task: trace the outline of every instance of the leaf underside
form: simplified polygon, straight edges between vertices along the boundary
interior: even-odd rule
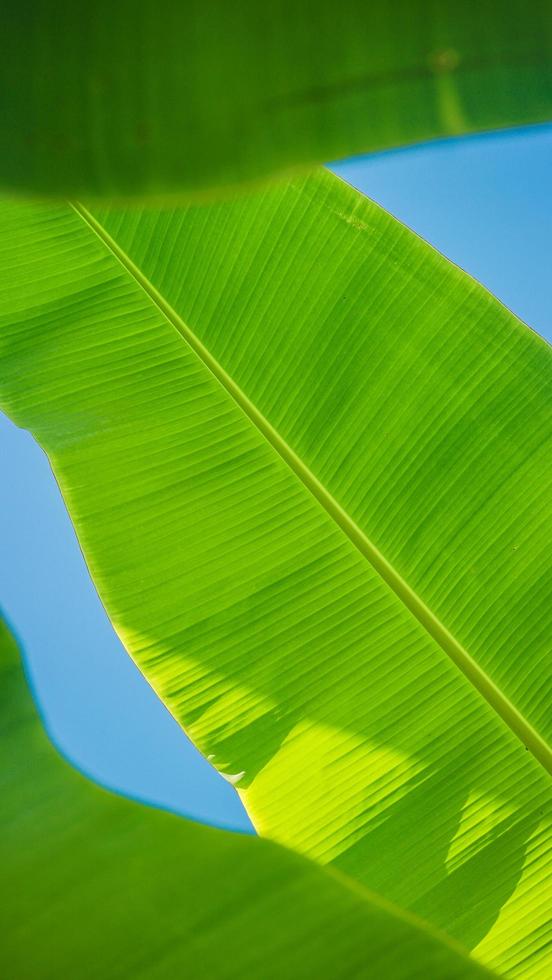
[[[126,647],[180,723],[220,770],[233,777],[259,832],[344,872],[455,936],[485,962],[513,976],[543,977],[550,963],[546,945],[550,902],[549,661],[546,650],[552,604],[546,600],[550,545],[545,519],[544,471],[549,465],[550,353],[546,345],[475,283],[369,201],[326,173],[215,206],[149,211],[6,204],[1,215],[3,405],[16,422],[30,429],[49,454],[102,600]]]

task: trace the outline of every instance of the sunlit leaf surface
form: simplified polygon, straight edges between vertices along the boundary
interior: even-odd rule
[[[14,419],[34,432],[53,463],[101,597],[126,646],[170,709],[216,766],[235,782],[259,831],[349,875],[447,931],[498,970],[540,979],[550,967],[547,948],[551,885],[549,661],[545,656],[552,612],[546,586],[551,552],[543,486],[549,465],[550,352],[542,341],[475,283],[374,205],[326,173],[216,206],[145,212],[11,204],[2,207],[2,402]]]
[[[1,728],[1,789],[0,846],[3,891],[0,960],[2,976],[13,980],[57,980],[61,977],[114,979],[124,977],[165,980],[180,978],[315,978],[444,977],[460,980],[482,980],[492,976],[442,937],[360,889],[350,888],[346,880],[265,841],[206,828],[117,797],[92,784],[61,760],[44,734],[25,684],[14,641],[0,620]]]

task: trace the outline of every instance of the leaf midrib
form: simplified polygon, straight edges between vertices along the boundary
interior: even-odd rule
[[[552,749],[525,717],[506,696],[398,572],[253,403],[206,347],[105,229],[80,202],[70,202],[72,208],[96,235],[142,289],[168,322],[182,337],[214,377],[225,389],[251,422],[286,463],[362,555],[434,640],[463,673],[472,685],[544,768],[552,775]]]

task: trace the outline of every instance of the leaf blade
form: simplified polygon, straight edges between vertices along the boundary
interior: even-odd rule
[[[552,747],[521,711],[509,699],[458,641],[377,547],[268,420],[189,327],[87,209],[82,204],[72,203],[73,208],[110,250],[128,273],[132,276],[169,322],[182,336],[201,361],[226,390],[248,418],[282,458],[357,549],[435,641],[459,668],[478,691],[548,772],[552,775]]]
[[[507,8],[495,0],[427,4],[422,0],[366,5],[356,0],[337,7],[325,0],[312,7],[282,0],[262,9],[251,0],[230,7],[221,0],[210,5],[161,3],[154,12],[146,2],[86,5],[45,0],[29,8],[13,5],[6,15],[6,31],[10,39],[2,66],[1,181],[5,187],[53,195],[177,195],[206,192],[343,156],[447,135],[551,119],[551,82],[552,20],[546,3],[511,0]]]
[[[101,596],[125,644],[175,715],[223,772],[244,775],[238,786],[261,831],[324,862],[329,861],[475,947],[485,961],[514,972],[530,960],[536,974],[546,968],[544,942],[550,844],[550,788],[541,769],[337,527],[144,292],[75,214],[62,208],[12,206],[3,208],[6,261],[3,400],[16,420],[31,427],[51,456]],[[540,377],[541,345],[491,299],[370,204],[330,177],[319,176],[218,208],[162,213],[97,213],[97,218],[144,268],[161,261],[157,287],[196,329],[209,330],[209,348],[232,369],[246,393],[255,384],[257,404],[279,395],[293,422],[297,406],[322,405],[330,423],[310,433],[329,449],[337,405],[310,391],[331,319],[319,304],[354,297],[338,323],[366,335],[366,289],[377,300],[375,277],[386,260],[395,280],[387,302],[405,295],[404,276],[425,294],[435,320],[433,336],[447,328],[443,301],[460,292],[469,311],[480,307],[511,332],[516,353],[529,343],[530,357],[519,358],[518,386]],[[398,364],[413,351],[376,320],[375,351],[392,349]],[[354,356],[331,367],[359,395],[357,367],[367,370],[355,347]],[[302,333],[309,342],[305,358],[289,357],[289,342]],[[291,384],[273,382],[279,354],[294,373]],[[429,373],[425,402],[437,390],[442,354]],[[466,909],[466,880],[477,881],[477,905]],[[346,288],[340,276],[353,255],[360,255]],[[391,501],[384,484],[374,501],[385,507]],[[264,339],[270,356],[263,361],[255,341]],[[437,271],[436,284],[420,270],[428,267]],[[285,302],[292,303],[296,318],[285,317]],[[225,268],[221,248],[233,259]]]
[[[90,967],[107,980],[124,975],[169,978],[186,971],[198,977],[279,976],[306,976],[330,970],[333,977],[372,976],[374,967],[394,976],[426,976],[428,970],[460,978],[492,976],[422,925],[359,891],[355,895],[343,881],[265,842],[203,827],[114,796],[82,778],[58,757],[43,733],[25,685],[14,641],[0,620],[0,670],[2,677],[2,860],[4,881],[10,900],[1,910],[4,938],[0,959],[7,976],[46,980],[65,972],[77,978],[89,975]]]

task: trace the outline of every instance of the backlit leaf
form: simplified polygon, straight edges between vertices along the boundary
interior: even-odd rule
[[[447,931],[496,969],[541,979],[549,967],[550,837],[549,659],[546,652],[552,606],[546,596],[551,552],[544,486],[550,463],[550,352],[544,343],[475,283],[374,205],[328,174],[320,174],[219,206],[144,212],[13,204],[2,207],[2,401],[14,420],[32,430],[50,456],[102,599],[126,647],[190,736],[236,784],[259,831],[353,877]]]

